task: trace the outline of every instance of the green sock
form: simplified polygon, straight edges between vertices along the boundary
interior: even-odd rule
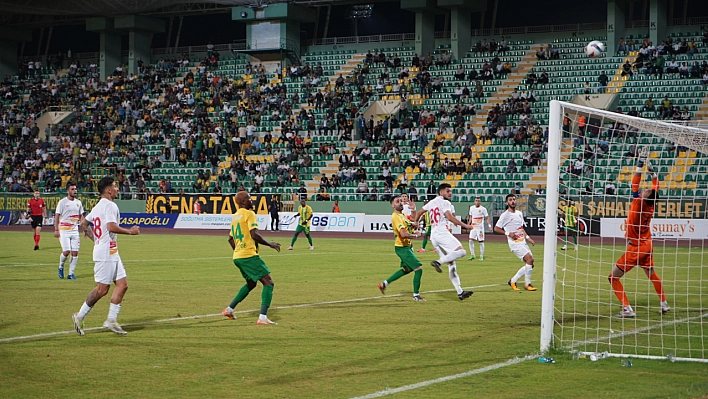
[[[248,284],[246,284],[241,287],[239,291],[232,301],[230,305],[232,309],[236,307],[238,303],[242,301],[247,297],[251,290],[248,286]]]
[[[387,284],[389,284],[397,280],[408,273],[405,272],[401,269],[399,269],[386,280]]]
[[[293,247],[295,242],[296,242],[298,235],[298,233],[296,233],[293,237],[291,243],[291,245],[289,246]]]
[[[578,242],[577,235],[574,234],[573,237],[574,243],[576,246]]]
[[[311,247],[313,245],[312,243],[312,239],[310,235],[306,235],[306,237]]]
[[[418,296],[420,288],[421,283],[421,279],[423,271],[422,269],[419,269],[414,272],[413,284],[414,294]]]
[[[425,249],[427,245],[428,241],[427,235],[426,237],[425,235],[422,243],[422,249]]]
[[[265,315],[266,315],[269,307],[270,307],[272,299],[274,286],[270,285],[272,286],[263,286],[262,295],[262,301],[260,314]]]

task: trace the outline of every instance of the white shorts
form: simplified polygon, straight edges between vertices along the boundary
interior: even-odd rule
[[[521,242],[519,243],[509,244],[509,245],[511,252],[515,254],[519,259],[523,260],[523,259],[526,255],[527,254],[531,254],[533,257],[533,255],[527,243],[525,242]]]
[[[469,232],[469,239],[471,240],[484,241],[484,230],[482,229],[474,229]]]
[[[94,276],[95,282],[108,285],[116,281],[126,277],[126,272],[119,256],[116,260],[99,261],[95,261],[94,272]]]
[[[80,236],[77,234],[68,235],[64,235],[60,233],[60,237],[59,239],[62,251],[75,251],[75,252],[79,251],[80,245]]]
[[[431,235],[431,241],[434,247],[440,252],[444,254],[452,252],[457,248],[462,247],[462,246],[458,239],[454,237],[451,233],[437,233],[433,232]]]

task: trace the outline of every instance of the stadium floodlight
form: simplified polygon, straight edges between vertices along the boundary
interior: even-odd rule
[[[707,199],[708,185],[708,130],[626,115],[554,100],[550,102],[546,198],[531,196],[527,208],[527,217],[545,217],[543,290],[540,345],[542,352],[551,348],[572,349],[614,357],[708,362],[708,286],[706,282],[705,244],[708,239]],[[634,199],[633,185],[641,196],[646,188],[652,189],[657,184],[660,196],[653,204],[651,224],[645,227],[645,207],[652,204],[640,198]],[[636,223],[628,224],[629,213],[639,215]],[[641,212],[637,213],[630,207],[641,204]]]
[[[372,14],[373,8],[373,4],[368,4],[364,5],[355,5],[348,8],[345,14],[345,19],[360,19],[369,18]]]

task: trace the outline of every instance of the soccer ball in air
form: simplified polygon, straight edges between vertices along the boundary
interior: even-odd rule
[[[592,41],[586,45],[585,50],[586,55],[590,57],[597,57],[601,55],[605,50],[605,48],[604,44],[600,41]]]

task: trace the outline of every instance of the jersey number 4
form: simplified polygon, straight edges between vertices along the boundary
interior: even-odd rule
[[[232,232],[233,234],[234,239],[239,240],[237,241],[242,241],[244,237],[244,234],[243,234],[239,223],[238,225],[237,223],[235,232]]]

